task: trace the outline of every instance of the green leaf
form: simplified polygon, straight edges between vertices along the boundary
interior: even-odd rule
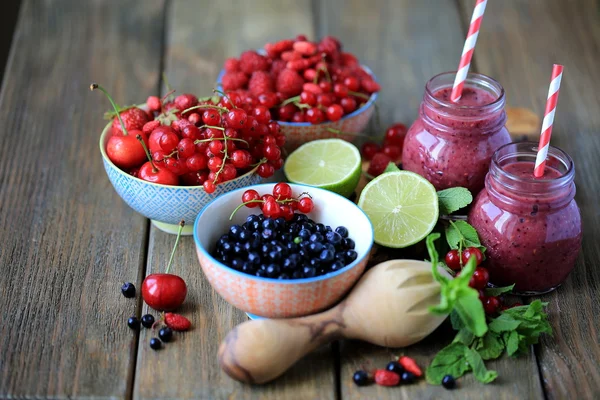
[[[457,299],[454,307],[457,313],[465,325],[465,328],[472,332],[476,336],[481,337],[487,332],[488,328],[482,303],[479,299],[478,293],[475,289],[468,287],[461,287],[457,293]]]
[[[477,348],[477,350],[483,360],[487,360],[494,359],[498,358],[503,352],[505,348],[504,342],[498,334],[494,332],[489,331],[484,337],[480,339],[480,347]]]
[[[460,249],[460,245],[462,244],[462,248],[471,247],[476,247],[483,251],[486,249],[482,246],[475,228],[465,221],[461,220],[456,221],[450,221],[450,223],[446,229],[446,239],[451,249]]]
[[[511,356],[515,354],[519,348],[519,335],[516,331],[512,331],[510,332],[505,332],[503,336],[503,340],[504,340],[506,346],[506,350],[508,355]]]
[[[465,326],[463,322],[458,314],[454,309],[450,314],[450,318],[453,329],[458,331],[462,329]]]
[[[443,377],[447,375],[451,375],[455,378],[458,378],[462,376],[470,370],[470,366],[465,357],[465,351],[469,349],[464,344],[456,342],[447,346],[440,351],[426,370],[426,379],[428,383],[437,385],[441,384]]]
[[[473,199],[473,197],[469,190],[463,187],[454,187],[437,192],[439,201],[440,210],[440,214],[448,215],[460,209],[465,207],[471,203]]]
[[[472,344],[475,337],[471,331],[466,328],[460,329],[453,341],[454,342],[459,342],[465,344],[466,346],[470,346]]]
[[[519,321],[514,318],[509,314],[503,313],[498,317],[492,320],[489,324],[489,329],[494,332],[499,333],[507,331],[512,331],[516,329],[521,323],[521,321]]]
[[[400,170],[395,163],[391,162],[389,162],[383,173],[392,172],[400,171]]]
[[[441,284],[443,289],[444,285],[450,281],[447,277],[442,276],[439,272],[437,267],[439,260],[439,256],[435,247],[434,243],[441,235],[438,233],[431,233],[426,239],[426,245],[432,265],[432,274],[435,280]]]
[[[486,296],[490,297],[493,296],[498,296],[504,293],[507,293],[512,291],[515,285],[513,283],[512,285],[503,287],[487,288],[484,291]]]
[[[469,348],[465,347],[464,351],[465,353],[465,357],[471,368],[476,379],[483,383],[489,383],[493,381],[497,378],[497,372],[492,370],[487,370],[484,363],[482,358],[477,351]]]

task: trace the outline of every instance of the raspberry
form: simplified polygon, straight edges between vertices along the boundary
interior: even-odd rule
[[[274,79],[279,76],[280,72],[284,70],[286,67],[287,62],[283,60],[279,59],[275,59],[272,63],[270,72],[271,74]]]
[[[150,121],[145,124],[144,125],[142,129],[143,132],[149,135],[152,131],[160,125],[160,121],[156,120],[152,120],[154,121]]]
[[[423,375],[422,371],[418,365],[416,364],[415,360],[407,356],[401,356],[398,361],[406,371],[410,372],[416,376],[416,377],[420,377]]]
[[[341,47],[340,42],[335,38],[331,36],[326,36],[321,39],[318,45],[318,49],[319,53],[324,53],[331,56],[339,51]]]
[[[177,331],[185,331],[191,328],[191,322],[185,317],[181,315],[173,313],[165,313],[164,318],[165,324],[170,328]]]
[[[286,39],[280,41],[273,44],[267,43],[264,47],[270,57],[275,58],[281,53],[293,49],[294,41],[290,39]]]
[[[392,161],[390,157],[383,153],[376,153],[373,157],[369,166],[367,173],[373,176],[377,176],[382,174],[387,166]]]
[[[264,71],[268,70],[269,66],[268,60],[263,56],[259,54],[254,51],[249,50],[242,53],[240,57],[240,70],[245,73],[249,75],[256,71]]]
[[[152,111],[160,111],[162,107],[162,105],[159,97],[157,96],[149,96],[146,103],[149,110]]]
[[[294,51],[286,51],[281,54],[281,59],[285,61],[291,61],[298,60],[302,59],[302,54],[298,52]]]
[[[277,79],[276,86],[277,91],[280,92],[289,97],[299,95],[302,91],[304,81],[302,77],[295,71],[290,69],[284,69],[279,75]]]
[[[141,130],[143,127],[149,120],[148,114],[143,110],[137,107],[133,107],[119,113],[127,130]],[[122,134],[121,124],[118,118],[114,117],[112,124],[112,127],[115,134]]]
[[[198,100],[197,97],[192,94],[182,94],[178,96],[177,96],[174,101],[176,105],[176,107],[179,111],[183,111],[198,104]]]
[[[222,78],[222,85],[224,90],[227,91],[239,89],[244,87],[248,83],[248,79],[246,75],[242,72],[227,72]]]
[[[248,86],[248,90],[253,96],[257,96],[263,93],[270,92],[274,92],[274,87],[273,80],[268,72],[262,71],[255,71],[252,75],[249,81]]]
[[[399,384],[401,379],[399,375],[391,371],[381,369],[375,370],[374,379],[376,384],[383,386],[395,386]]]
[[[286,68],[294,70],[303,70],[309,67],[310,65],[310,60],[308,59],[300,59],[296,60],[288,61],[286,65]]]
[[[293,50],[303,55],[310,56],[314,54],[317,50],[317,45],[311,42],[305,41],[298,41],[293,44]]]
[[[240,63],[238,59],[234,58],[227,58],[224,64],[224,67],[225,71],[230,72],[239,71],[240,65]]]

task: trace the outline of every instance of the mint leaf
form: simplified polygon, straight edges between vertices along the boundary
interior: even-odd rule
[[[512,285],[503,287],[487,288],[484,291],[486,296],[490,297],[491,296],[498,296],[504,293],[507,293],[512,291],[515,285],[513,283]]]
[[[383,173],[392,172],[400,171],[400,170],[395,163],[391,162],[389,162]]]
[[[439,201],[440,210],[440,214],[444,214],[448,215],[460,209],[465,207],[471,203],[473,199],[473,197],[469,190],[463,187],[454,187],[437,192]]]
[[[489,329],[494,332],[499,333],[510,331],[514,331],[522,323],[514,318],[510,314],[504,313],[498,317],[492,320],[489,324]]]
[[[505,348],[504,342],[500,336],[496,333],[488,331],[484,337],[478,339],[478,344],[475,348],[483,360],[487,360],[494,359],[498,358],[503,352]]]
[[[454,339],[453,342],[459,342],[464,344],[467,346],[471,345],[475,337],[471,331],[466,328],[462,328],[458,333]]]
[[[450,224],[446,228],[445,235],[446,233],[446,239],[451,249],[463,249],[467,247],[476,247],[485,252],[485,247],[482,246],[475,228],[465,221],[461,220],[456,221],[450,221]]]
[[[458,378],[462,376],[470,370],[470,366],[465,357],[465,351],[470,349],[461,343],[457,342],[447,346],[440,351],[426,370],[426,379],[428,383],[437,385],[441,384],[443,377],[447,375],[451,375],[455,378]]]
[[[455,303],[454,308],[464,323],[466,328],[476,336],[481,337],[487,332],[488,328],[486,323],[484,310],[477,291],[475,289],[468,287],[460,287],[457,294],[457,298]]]
[[[513,331],[509,332],[505,332],[503,335],[503,340],[505,344],[507,353],[510,356],[514,355],[517,351],[519,348],[519,335],[516,331]]]
[[[493,381],[497,378],[497,372],[492,370],[487,370],[484,363],[482,358],[477,351],[469,348],[465,347],[464,351],[465,353],[465,358],[469,364],[471,368],[476,379],[483,383],[489,383]]]
[[[450,318],[453,329],[458,331],[461,330],[465,326],[457,312],[453,310],[450,315]]]

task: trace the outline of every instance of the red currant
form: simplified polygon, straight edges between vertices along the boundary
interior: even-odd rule
[[[393,160],[397,160],[401,155],[401,148],[397,146],[393,145],[385,144],[382,150],[384,154],[385,154]]]
[[[207,168],[207,159],[205,155],[200,153],[196,153],[186,159],[186,167],[187,167],[189,171],[196,172],[201,170]]]
[[[265,92],[267,93],[263,93],[258,96],[258,100],[260,104],[268,108],[272,108],[276,106],[278,102],[278,98],[276,94],[271,92]]]
[[[263,205],[262,210],[265,217],[273,218],[275,219],[279,217],[281,213],[281,210],[279,204],[273,199],[268,199]]]
[[[312,124],[318,124],[324,121],[325,117],[324,112],[317,108],[312,108],[306,111],[306,120]]]
[[[476,289],[483,289],[487,286],[489,279],[489,274],[486,268],[481,267],[477,267],[474,272],[469,282],[469,286]]]
[[[205,180],[203,183],[204,191],[205,189],[206,193],[211,194],[215,192],[216,188],[214,183],[210,180]]]
[[[237,176],[237,170],[232,164],[226,163],[222,171],[221,176],[223,177],[223,181],[229,181],[236,178]]]
[[[208,169],[213,172],[214,172],[218,171],[221,167],[223,162],[223,159],[219,157],[214,156],[209,159],[207,163]]]
[[[192,123],[195,126],[199,125],[202,120],[202,117],[197,113],[191,113],[188,117],[188,121]]]
[[[472,256],[476,256],[476,265],[480,265],[482,263],[483,259],[483,254],[478,248],[472,247],[468,247],[462,252],[462,256],[461,259],[464,266]]]
[[[361,149],[363,157],[367,160],[371,160],[376,153],[379,152],[380,149],[378,144],[373,142],[367,142],[363,144]]]
[[[224,137],[224,133],[223,131],[219,129],[207,128],[205,131],[205,135],[207,139],[219,138],[223,138]]]
[[[304,197],[299,200],[298,205],[298,210],[302,213],[309,213],[313,210],[314,206],[314,204],[311,198],[309,197]]]
[[[221,117],[217,110],[213,109],[209,109],[205,111],[204,111],[202,115],[202,120],[204,124],[214,126],[219,125],[221,121]]]
[[[451,250],[446,254],[445,259],[446,264],[450,269],[454,271],[458,271],[461,269],[460,258],[458,251],[459,250],[453,249],[455,250]]]
[[[501,305],[501,304],[498,298],[494,296],[490,296],[492,297],[486,297],[483,303],[484,309],[486,314],[495,314],[499,309]]]
[[[242,196],[242,201],[243,203],[247,203],[246,207],[250,208],[254,208],[258,207],[260,203],[259,202],[255,202],[249,203],[248,202],[253,201],[260,200],[260,196],[258,192],[256,190],[250,189],[244,192]]]
[[[177,175],[181,175],[187,172],[188,172],[186,165],[186,160],[180,159],[178,159],[170,157],[165,159],[165,167],[172,172]]]
[[[272,161],[279,159],[281,156],[281,151],[278,146],[277,146],[273,144],[269,144],[264,147],[264,148],[263,152],[266,159]]]
[[[262,105],[259,105],[255,107],[253,111],[253,115],[257,122],[261,124],[267,124],[271,119],[271,115],[269,110],[266,106]]]
[[[378,176],[382,174],[392,160],[391,161],[390,157],[383,153],[376,153],[373,157],[368,168],[367,173],[373,176]]]
[[[326,81],[322,81],[319,83],[319,87],[325,92],[331,92],[332,88],[332,86],[330,82]]]
[[[300,103],[305,104],[312,106],[315,106],[317,103],[317,96],[315,93],[308,91],[303,91],[300,95]]]
[[[276,122],[275,121],[271,121],[268,125],[268,127],[269,133],[275,136],[279,135],[281,131],[280,125]]]
[[[267,163],[263,163],[258,167],[257,172],[258,175],[263,178],[267,178],[273,176],[273,175],[275,171],[273,166]]]
[[[177,148],[180,157],[187,158],[195,154],[195,145],[193,140],[188,138],[184,138],[179,141]]]
[[[405,125],[401,123],[396,123],[388,128],[386,131],[384,141],[387,144],[399,146],[401,148],[402,148],[405,136],[407,132],[407,129]]]
[[[222,152],[224,147],[223,142],[219,140],[214,140],[209,143],[208,148],[211,152],[212,153],[216,155]]]
[[[343,82],[346,87],[351,91],[358,91],[360,88],[360,82],[358,78],[353,76],[349,76],[349,77],[344,78]]]
[[[287,121],[291,120],[293,116],[296,111],[296,107],[292,104],[287,104],[279,108],[278,111],[279,118],[280,120]]]
[[[289,184],[283,182],[279,182],[281,183],[276,184],[273,189],[273,197],[277,200],[281,201],[282,200],[286,200],[291,199],[293,195],[292,193],[292,189]]]
[[[300,123],[305,122],[305,116],[303,112],[299,111],[297,112],[295,112],[292,118],[292,122]]]
[[[320,106],[327,107],[333,104],[335,100],[335,96],[333,94],[329,93],[325,93],[317,95],[317,102]]]
[[[159,141],[160,146],[163,151],[168,154],[169,153],[173,152],[176,148],[178,143],[179,143],[179,138],[176,133],[172,132],[168,132],[163,134]]]
[[[243,110],[239,108],[234,108],[225,114],[225,120],[229,125],[231,127],[235,129],[240,129],[246,126],[247,118],[247,113]]]
[[[244,150],[235,150],[231,155],[231,159],[232,163],[235,167],[239,169],[243,169],[248,168],[251,162],[251,155],[248,151]]]
[[[201,132],[200,134],[200,129],[194,125],[184,127],[181,131],[182,137],[191,139],[192,140],[196,140],[200,138]]]
[[[326,111],[327,118],[331,121],[337,121],[343,117],[344,111],[341,105],[337,104],[332,104],[334,105],[329,106]]]
[[[291,221],[292,220],[294,216],[294,212],[292,208],[290,206],[286,205],[281,205],[280,208],[281,212],[281,216],[287,221]]]

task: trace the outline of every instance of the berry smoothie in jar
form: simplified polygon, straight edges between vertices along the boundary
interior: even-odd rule
[[[505,126],[506,120],[504,89],[496,80],[481,74],[469,73],[466,79],[461,99],[455,103],[450,101],[455,72],[447,72],[435,76],[427,82],[418,118],[410,128],[404,142],[402,157],[403,169],[414,172],[426,178],[439,190],[459,186],[468,188],[474,195],[484,188],[484,177],[488,171],[491,158],[495,150],[512,141]]]
[[[543,178],[535,179],[533,174],[537,148],[536,143],[524,142],[505,145],[494,154],[490,168],[485,180],[485,187],[476,198],[468,216],[468,222],[476,228],[482,243],[487,249],[486,254],[491,283],[497,286],[506,286],[515,283],[515,293],[528,295],[545,293],[556,289],[567,277],[573,269],[581,247],[582,231],[580,212],[575,200],[574,167],[572,159],[560,149],[550,146]]]

